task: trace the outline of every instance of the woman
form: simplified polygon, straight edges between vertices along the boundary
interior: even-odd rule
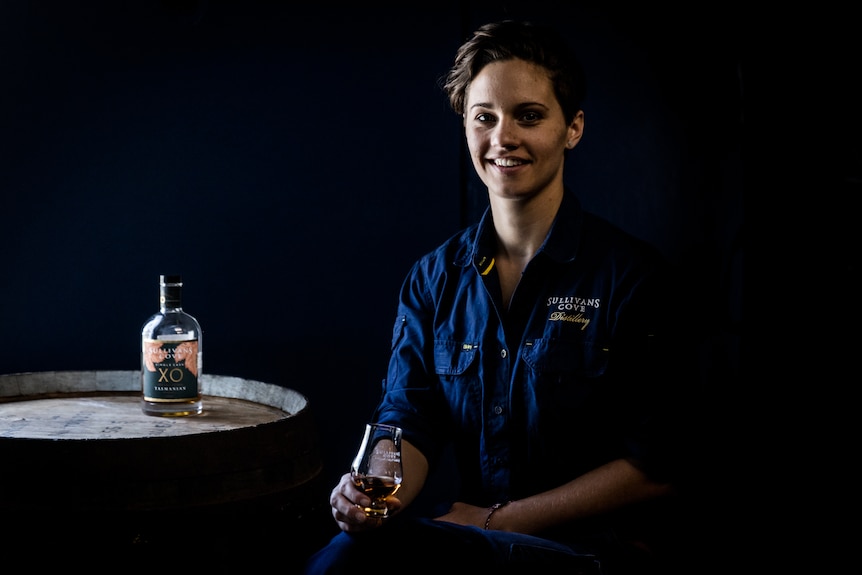
[[[403,481],[385,520],[367,518],[360,508],[370,502],[345,473],[330,495],[332,514],[342,532],[308,561],[307,573],[355,572],[355,565],[408,562],[428,568],[514,572],[537,569],[570,573],[622,573],[643,556],[643,542],[633,530],[635,517],[672,494],[681,430],[666,411],[676,378],[665,337],[670,317],[662,260],[652,248],[584,210],[563,181],[565,157],[583,138],[585,119],[581,104],[586,86],[580,65],[554,31],[527,23],[506,21],[484,25],[459,50],[444,85],[454,111],[461,115],[474,168],[487,188],[490,206],[479,223],[459,233],[415,263],[402,287],[393,337],[391,361],[375,420],[403,427]],[[433,520],[404,513],[419,494],[449,444],[457,464],[458,500]]]

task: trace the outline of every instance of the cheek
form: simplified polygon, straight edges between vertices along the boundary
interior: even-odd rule
[[[562,156],[566,149],[566,141],[565,137],[560,138],[552,137],[536,142],[536,151],[540,153],[543,157],[554,157],[558,155]]]
[[[466,136],[467,144],[471,157],[484,156],[485,150],[487,146],[487,139],[482,137],[481,135],[474,132],[468,132]]]

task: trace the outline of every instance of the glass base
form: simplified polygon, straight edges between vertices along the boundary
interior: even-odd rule
[[[145,415],[165,417],[180,417],[196,415],[202,413],[202,401],[199,399],[186,401],[176,402],[155,402],[142,400],[142,410]]]
[[[384,519],[384,518],[388,517],[388,507],[384,506],[380,507],[371,507],[363,506],[362,508],[365,513],[367,517]]]

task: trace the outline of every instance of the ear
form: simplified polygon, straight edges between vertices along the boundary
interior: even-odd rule
[[[584,128],[584,114],[582,110],[579,110],[570,124],[567,129],[566,149],[571,149],[575,147],[582,137]]]

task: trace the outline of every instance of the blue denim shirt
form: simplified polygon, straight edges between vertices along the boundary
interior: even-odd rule
[[[669,304],[658,281],[664,263],[655,249],[582,209],[575,195],[567,191],[548,237],[524,273],[507,310],[501,303],[501,292],[492,261],[495,243],[492,216],[488,209],[479,223],[457,234],[415,263],[402,286],[392,340],[392,353],[376,420],[402,426],[405,439],[417,447],[433,465],[448,442],[452,442],[461,481],[460,500],[479,505],[521,498],[556,487],[608,461],[625,456],[658,475],[667,456],[664,443],[667,421],[661,410],[669,404],[663,376],[668,366],[656,346]]]

